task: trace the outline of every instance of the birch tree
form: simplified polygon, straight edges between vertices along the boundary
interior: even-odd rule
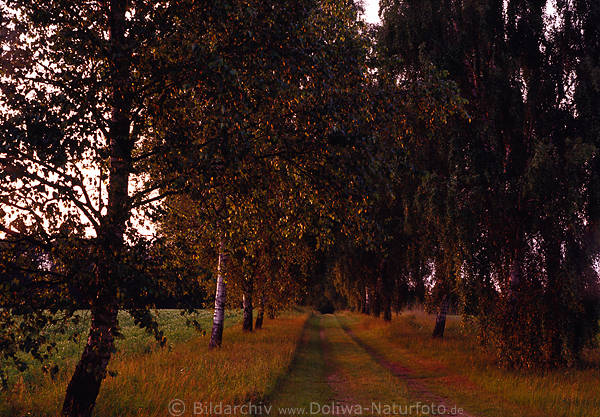
[[[43,253],[47,262],[23,265],[14,252],[9,264],[21,271],[18,291],[2,294],[1,304],[8,310],[2,315],[3,325],[18,331],[16,317],[37,324],[30,328],[34,343],[24,346],[10,345],[5,353],[14,357],[15,349],[23,348],[34,354],[45,342],[38,331],[59,314],[72,317],[77,308],[90,308],[91,326],[86,344],[67,389],[62,414],[68,416],[87,416],[91,414],[113,352],[118,328],[117,311],[126,304],[139,324],[155,330],[159,341],[163,338],[147,308],[147,298],[137,275],[127,265],[133,246],[139,241],[138,228],[132,226],[135,212],[152,209],[152,203],[163,199],[167,184],[177,180],[167,174],[159,178],[148,178],[149,169],[159,158],[179,155],[186,138],[164,135],[153,126],[160,99],[181,87],[188,62],[174,59],[171,44],[180,44],[181,36],[177,29],[182,12],[204,13],[186,2],[147,2],[112,0],[80,3],[67,1],[46,2],[8,1],[2,4],[3,41],[7,43],[0,53],[0,73],[3,79],[0,89],[0,165],[2,172],[0,187],[0,233],[6,249],[24,244]],[[37,298],[39,303],[28,308],[18,296]],[[15,275],[4,274],[2,285],[10,285]],[[81,269],[60,267],[80,265]]]

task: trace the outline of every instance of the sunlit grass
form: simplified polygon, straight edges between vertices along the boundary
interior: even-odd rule
[[[168,416],[167,406],[172,399],[181,399],[191,408],[194,402],[213,401],[234,404],[249,400],[258,400],[273,389],[275,382],[287,369],[302,331],[306,313],[300,312],[286,314],[276,320],[266,322],[264,329],[250,334],[242,332],[237,312],[227,318],[228,327],[224,333],[223,348],[212,351],[208,351],[208,336],[199,335],[194,329],[185,325],[185,320],[175,311],[160,311],[161,321],[171,346],[160,349],[150,336],[133,326],[133,322],[124,317],[120,320],[124,337],[119,343],[119,350],[108,367],[117,376],[110,376],[104,381],[95,410],[95,416]],[[0,394],[0,416],[53,416],[58,415],[68,380],[72,372],[84,340],[80,340],[79,345],[66,341],[59,349],[56,359],[64,361],[61,370],[54,381],[35,367],[21,375],[16,383],[12,384],[10,392]],[[206,311],[200,321],[204,328],[209,329],[211,313]]]
[[[356,314],[345,313],[339,318],[344,324],[352,327],[356,335],[388,360],[407,364],[418,372],[430,389],[447,397],[474,413],[490,417],[511,416],[596,417],[600,415],[600,397],[598,391],[600,376],[597,352],[590,352],[588,366],[577,369],[562,369],[547,371],[515,371],[502,369],[497,366],[492,355],[482,350],[476,340],[473,330],[462,324],[460,318],[455,316],[449,316],[444,340],[430,338],[435,318],[421,311],[408,311],[395,318],[389,324],[381,320]]]

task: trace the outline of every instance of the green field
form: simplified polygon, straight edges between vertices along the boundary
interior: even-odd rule
[[[276,320],[266,320],[265,329],[251,334],[244,334],[239,325],[241,313],[237,311],[227,313],[223,345],[222,349],[210,352],[207,347],[213,313],[208,310],[200,312],[197,319],[207,334],[202,334],[186,324],[186,319],[176,310],[160,310],[157,316],[168,340],[166,348],[160,348],[153,337],[134,325],[132,318],[126,313],[120,313],[119,318],[123,338],[118,341],[118,351],[109,365],[110,376],[103,383],[94,413],[98,416],[162,416],[166,414],[169,400],[181,399],[190,403],[211,398],[229,402],[237,402],[258,397],[269,390],[291,360],[304,324],[306,313],[300,310],[286,313]],[[76,342],[70,341],[67,335],[57,336],[57,348],[52,361],[60,365],[60,371],[53,381],[48,374],[43,373],[39,364],[33,361],[27,371],[20,373],[6,362],[1,365],[9,370],[9,392],[0,392],[0,416],[54,416],[59,414],[65,389],[85,341],[86,333],[82,332]],[[78,325],[83,329],[90,325],[87,318]],[[74,327],[72,331],[81,330]]]
[[[46,330],[52,340],[57,344],[56,349],[52,354],[52,363],[57,364],[61,368],[72,363],[73,359],[78,357],[85,342],[90,326],[90,318],[89,311],[82,311],[75,313],[82,318],[78,324],[70,324],[66,334],[55,333],[53,326]],[[186,325],[186,319],[195,319],[200,323],[202,330],[209,331],[212,323],[212,312],[208,310],[200,310],[196,315],[183,317],[180,310],[158,310],[157,319],[168,340],[168,347],[200,335],[193,326]],[[128,354],[150,352],[159,348],[153,336],[134,324],[132,316],[125,312],[119,312],[119,321],[123,338],[117,339],[117,345],[120,352]],[[29,383],[38,383],[40,379],[44,377],[39,364],[26,355],[20,355],[31,366],[24,372],[20,372],[9,362],[0,362],[3,367],[8,370],[10,384]],[[229,326],[239,321],[240,311],[227,312],[226,325]],[[71,340],[74,336],[76,340]]]
[[[434,318],[420,311],[405,312],[386,323],[379,319],[347,312],[323,315],[302,310],[290,312],[275,320],[267,320],[265,329],[249,334],[241,331],[239,311],[228,314],[223,348],[213,351],[207,349],[208,337],[185,325],[185,320],[178,311],[160,310],[159,317],[169,341],[167,348],[159,348],[151,337],[135,327],[125,313],[120,318],[124,338],[119,343],[119,351],[109,367],[117,375],[108,377],[101,389],[94,416],[167,416],[170,402],[175,399],[186,405],[185,416],[208,412],[195,407],[253,404],[263,406],[253,415],[426,415],[432,412],[425,405],[449,411],[456,410],[456,415],[496,417],[531,416],[595,417],[600,415],[600,399],[596,394],[600,383],[596,351],[588,352],[589,368],[544,372],[521,372],[501,370],[477,344],[471,330],[455,316],[450,316],[444,341],[429,338]],[[82,336],[77,344],[62,338],[54,360],[62,366],[54,382],[34,364],[24,373],[11,372],[11,391],[0,394],[0,416],[53,416],[58,414],[65,388],[84,340]],[[209,329],[212,314],[205,310],[198,317],[204,328]],[[250,409],[231,410],[234,415],[247,415]],[[214,416],[224,410],[217,408],[212,410]]]

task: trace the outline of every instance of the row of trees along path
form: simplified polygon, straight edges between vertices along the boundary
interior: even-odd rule
[[[600,5],[596,2],[408,0],[380,2],[381,26],[366,25],[360,18],[362,6],[350,0],[254,1],[140,1],[110,0],[89,2],[4,0],[0,2],[0,257],[0,355],[24,368],[23,353],[45,363],[55,346],[44,331],[50,324],[66,330],[83,308],[92,311],[88,338],[65,394],[63,416],[90,416],[119,335],[117,311],[126,310],[164,346],[165,338],[151,309],[166,300],[187,312],[214,302],[215,310],[211,347],[222,345],[224,309],[243,302],[245,330],[261,326],[263,317],[295,303],[333,304],[392,319],[391,312],[417,300],[440,312],[434,336],[443,337],[445,313],[450,309],[476,319],[483,336],[503,366],[522,367],[574,366],[598,333],[600,291],[597,270],[600,205],[600,69]],[[259,319],[251,323],[256,303]]]

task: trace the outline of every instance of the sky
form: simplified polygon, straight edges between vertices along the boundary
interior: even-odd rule
[[[365,9],[365,20],[370,23],[379,23],[380,21],[378,15],[379,4],[379,0],[363,0],[364,5]]]
[[[365,8],[365,21],[372,23],[380,23],[380,20],[378,16],[379,0],[362,0]],[[555,0],[548,2],[546,14],[550,16],[554,15],[556,10],[555,7]]]

